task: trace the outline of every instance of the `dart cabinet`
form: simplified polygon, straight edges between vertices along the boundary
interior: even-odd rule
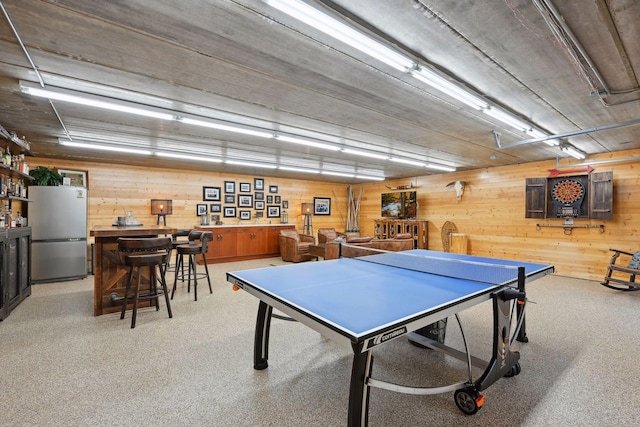
[[[526,178],[526,218],[543,218],[608,219],[612,219],[613,193],[613,172],[601,172],[584,175],[568,176],[557,176],[545,178]]]

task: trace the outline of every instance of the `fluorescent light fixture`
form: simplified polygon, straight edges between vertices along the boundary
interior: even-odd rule
[[[292,17],[313,27],[338,40],[345,43],[378,60],[400,71],[406,71],[414,66],[414,61],[358,31],[306,4],[297,0],[264,0],[267,4],[287,14]]]
[[[60,89],[52,90],[28,86],[21,83],[20,88],[22,92],[33,96],[47,98],[51,100],[57,100],[82,105],[137,115],[165,120],[175,120],[175,115],[154,110],[150,107],[146,108],[135,107],[128,105],[122,101],[114,100],[107,101],[100,99],[94,95],[84,94],[80,96]]]
[[[389,160],[389,156],[372,152],[366,151],[356,150],[348,148],[341,148],[344,153],[357,155],[367,157],[385,160]]]
[[[527,133],[535,138],[543,138],[548,136],[547,134],[536,129],[531,129],[526,132]],[[556,139],[551,139],[549,140],[542,141],[546,144],[552,146],[558,146],[560,142]]]
[[[124,147],[111,145],[105,145],[93,143],[79,142],[77,141],[59,140],[60,144],[65,146],[86,149],[98,150],[107,151],[117,152],[131,154],[146,155],[150,155],[153,153],[149,150],[136,149]]]
[[[456,171],[456,168],[451,166],[444,165],[431,163],[427,163],[425,167],[427,168],[444,171],[448,172],[452,172]]]
[[[59,139],[59,143],[64,146],[76,148],[90,149],[94,150],[111,151],[127,153],[135,154],[150,155],[153,153],[149,150],[135,149],[124,147],[91,142],[79,141],[72,141],[60,138]]]
[[[326,175],[336,176],[352,178],[356,176],[354,174],[344,173],[338,172],[326,171],[322,170],[321,174]]]
[[[300,138],[292,137],[284,135],[276,135],[275,138],[280,141],[303,145],[334,151],[338,151],[341,149],[338,147],[333,145],[322,143]]]
[[[383,181],[386,179],[383,175],[383,177],[374,176],[360,175],[359,174],[354,177],[358,179],[368,180],[379,181]]]
[[[185,154],[177,153],[162,151],[158,151],[154,153],[159,157],[162,157],[175,159],[197,161],[215,163],[221,163],[222,161],[221,159],[213,157],[209,157],[205,154],[200,155],[194,154]]]
[[[531,130],[532,126],[518,119],[512,115],[505,112],[492,106],[488,108],[481,110],[486,114],[512,127],[517,129],[522,132],[528,132]]]
[[[274,136],[273,132],[269,132],[260,130],[256,130],[244,127],[228,125],[205,120],[186,118],[188,117],[179,117],[178,120],[183,123],[193,125],[226,131],[254,136],[264,138],[273,138]]]
[[[281,170],[296,172],[304,173],[317,174],[321,172],[319,170],[311,169],[306,169],[297,167],[279,166],[278,169]]]
[[[225,160],[225,164],[244,166],[259,168],[272,169],[276,169],[276,165],[271,165],[260,163],[249,162],[243,161],[229,160]]]
[[[415,166],[424,167],[427,165],[423,162],[420,162],[411,160],[394,157],[390,158],[390,160],[394,162],[406,164]]]
[[[463,88],[432,71],[426,68],[420,68],[411,72],[412,76],[455,99],[477,110],[481,110],[489,108],[489,104],[483,100]]]
[[[573,157],[577,159],[584,159],[586,156],[586,154],[580,150],[570,145],[563,145],[562,147],[561,145],[561,150]]]

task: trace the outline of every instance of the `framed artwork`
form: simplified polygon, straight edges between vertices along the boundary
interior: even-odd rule
[[[264,200],[264,192],[255,192],[254,197],[255,195],[255,200]]]
[[[210,204],[210,212],[221,212],[221,204]]]
[[[264,201],[255,201],[255,204],[254,209],[257,210],[263,210],[265,209],[265,205]]]
[[[219,221],[220,221],[220,215],[211,215],[211,222],[215,223]]]
[[[224,202],[228,204],[229,203],[233,204],[234,202],[235,204],[235,195],[225,195],[225,197]]]
[[[274,185],[270,185],[272,186],[269,186],[269,192],[272,193],[278,193],[278,186]]]
[[[273,203],[273,197],[272,195],[268,195],[267,198],[267,203]]]
[[[224,210],[224,217],[228,217],[226,218],[232,217],[236,217],[236,207],[225,207]]]
[[[205,204],[197,204],[197,215],[199,216],[205,214],[207,214],[207,205]]]
[[[240,219],[243,220],[250,220],[251,218],[251,211],[248,211],[244,210],[239,212],[240,214]]]
[[[329,198],[318,197],[314,197],[314,215],[331,215],[331,199]]]
[[[263,191],[264,189],[264,179],[260,178],[254,178],[254,187],[256,191]]]
[[[263,216],[263,212],[255,212],[254,217],[257,218],[262,218]]]
[[[62,176],[63,180],[63,185],[67,186],[71,186],[82,187],[88,188],[88,182],[87,178],[88,172],[84,171],[68,170],[58,169],[57,172]]]
[[[277,195],[275,197],[275,202],[276,204],[280,204],[281,202],[281,196]]]
[[[203,200],[208,201],[221,201],[220,196],[221,194],[220,187],[203,187]]]
[[[251,184],[249,183],[240,183],[239,186],[239,191],[242,192],[251,192]]]
[[[272,205],[274,206],[267,206],[267,217],[270,218],[279,218],[280,216],[280,206]]]
[[[282,205],[283,209],[287,209],[289,208],[288,201],[284,200],[286,201],[282,201]]]
[[[235,182],[233,181],[225,181],[224,183],[225,193],[235,193]]]
[[[238,206],[241,207],[247,207],[251,208],[253,205],[253,196],[251,195],[240,195],[242,194],[238,195]]]

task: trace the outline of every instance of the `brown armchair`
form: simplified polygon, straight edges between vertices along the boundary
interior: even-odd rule
[[[607,272],[602,285],[613,289],[625,291],[635,291],[640,290],[640,283],[635,283],[636,275],[640,275],[640,251],[635,253],[614,249],[609,250],[615,253],[611,257]],[[624,258],[629,263],[625,266],[622,261]],[[621,262],[616,264],[619,258]]]
[[[306,261],[312,259],[316,259],[317,257],[309,253],[309,246],[315,243],[314,237],[308,235],[300,234],[295,230],[286,229],[288,230],[281,230],[279,236],[280,253],[283,261],[296,262]]]

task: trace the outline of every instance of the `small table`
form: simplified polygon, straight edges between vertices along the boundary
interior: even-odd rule
[[[328,243],[315,244],[309,246],[309,253],[315,256],[324,258],[326,260],[330,260],[339,258],[340,244],[336,242],[326,242]]]

